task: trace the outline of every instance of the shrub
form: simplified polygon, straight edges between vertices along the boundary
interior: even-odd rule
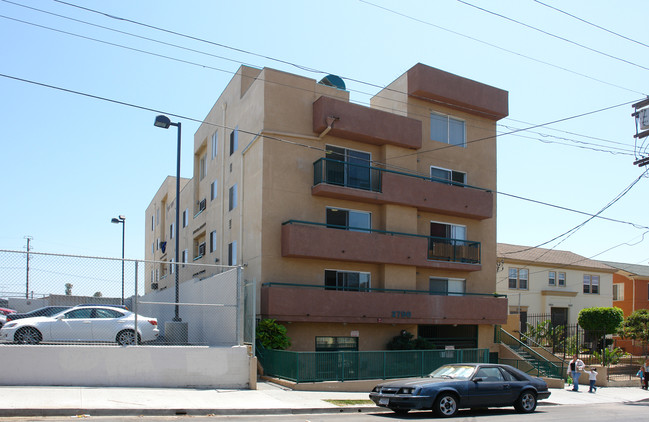
[[[290,338],[286,335],[287,331],[286,327],[278,323],[273,319],[263,319],[257,324],[256,333],[256,337],[263,347],[267,349],[272,349],[283,350],[291,346]]]

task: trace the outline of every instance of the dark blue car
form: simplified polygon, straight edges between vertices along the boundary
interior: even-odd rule
[[[377,406],[387,407],[398,414],[404,414],[411,410],[432,410],[438,417],[453,417],[460,408],[479,408],[513,406],[520,413],[534,412],[538,400],[545,399],[550,396],[546,382],[539,378],[531,376],[509,365],[470,363],[444,365],[432,372],[428,377],[382,383],[376,386],[369,395]]]
[[[51,316],[59,313],[70,308],[69,306],[47,306],[45,307],[39,308],[26,313],[17,313],[11,314],[7,316],[7,322],[13,321],[13,320],[33,317],[42,316]]]

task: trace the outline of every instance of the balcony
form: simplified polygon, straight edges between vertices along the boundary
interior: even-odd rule
[[[447,180],[400,172],[325,158],[314,161],[314,180],[312,190],[312,195],[378,204],[393,204],[411,206],[423,211],[481,220],[493,217],[493,191]]]
[[[281,321],[304,322],[406,324],[505,324],[507,320],[507,298],[503,295],[467,293],[461,296],[431,295],[429,291],[373,289],[366,291],[351,291],[329,290],[324,286],[275,283],[263,283],[261,290],[261,315],[265,318],[271,318]]]
[[[384,264],[390,264],[414,266],[425,268],[444,269],[455,271],[481,271],[481,242],[444,238],[360,228],[335,226],[319,223],[290,220],[282,224],[282,257],[319,259]]]
[[[327,129],[327,117],[337,117],[327,134],[334,136],[375,145],[391,145],[418,150],[422,145],[422,124],[419,120],[367,107],[328,97],[322,96],[313,103],[313,131],[320,134]]]

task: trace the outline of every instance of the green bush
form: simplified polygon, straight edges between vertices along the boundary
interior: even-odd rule
[[[290,338],[286,335],[287,331],[286,327],[278,323],[273,319],[263,319],[257,324],[256,333],[256,337],[263,347],[268,349],[286,350],[291,344]]]

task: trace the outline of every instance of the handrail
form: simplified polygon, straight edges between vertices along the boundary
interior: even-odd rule
[[[501,298],[499,297],[507,297],[507,294],[489,293],[469,293],[465,292],[461,293],[447,292],[437,292],[426,290],[394,289],[368,288],[357,288],[339,287],[320,285],[290,283],[274,282],[267,282],[262,283],[262,287],[282,286],[287,287],[295,287],[314,288],[335,290],[342,291],[380,292],[412,294],[438,295],[445,296],[484,296]]]
[[[492,192],[492,190],[446,179],[409,173],[387,169],[378,167],[361,165],[352,163],[345,161],[336,160],[324,157],[317,160],[313,163],[315,167],[317,163],[322,161],[331,162],[348,166],[352,166],[370,170],[375,170],[384,173],[391,173],[435,182],[479,190],[486,192]]]
[[[509,333],[501,328],[501,335],[504,334],[506,339],[512,341],[517,346],[524,349],[527,353],[531,354],[535,361],[539,363],[539,364],[543,363],[545,365],[557,375],[560,375],[562,372],[557,365],[550,361]],[[507,345],[511,345],[505,341],[503,342]],[[503,339],[503,337],[500,338]]]

